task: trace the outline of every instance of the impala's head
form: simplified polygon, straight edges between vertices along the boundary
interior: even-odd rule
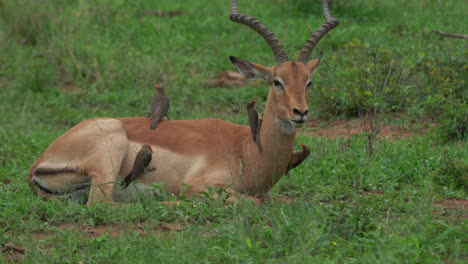
[[[315,58],[306,63],[287,61],[281,64],[271,67],[266,67],[262,65],[244,60],[231,56],[231,61],[247,79],[262,79],[266,81],[270,87],[269,96],[269,104],[273,106],[270,110],[274,111],[275,116],[281,120],[289,122],[294,128],[301,125],[308,119],[308,107],[307,102],[308,90],[312,83],[311,78],[312,74],[317,68],[321,58]]]
[[[270,88],[269,97],[269,105],[277,118],[289,127],[296,127],[301,125],[308,119],[308,107],[307,102],[308,90],[312,83],[311,78],[313,74],[317,69],[321,59],[321,53],[318,57],[308,60],[311,52],[320,39],[329,31],[338,25],[339,21],[331,16],[328,7],[327,0],[322,0],[322,7],[326,21],[307,41],[299,53],[298,59],[295,63],[289,59],[283,47],[275,35],[271,32],[259,21],[255,18],[247,15],[238,13],[237,8],[237,0],[232,0],[232,4],[230,18],[232,21],[246,25],[258,32],[262,36],[272,49],[278,65],[267,67],[260,64],[241,59],[231,56],[230,60],[247,79],[261,79],[267,82]]]

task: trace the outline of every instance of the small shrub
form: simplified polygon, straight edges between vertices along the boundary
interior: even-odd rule
[[[433,181],[438,185],[445,188],[450,192],[463,191],[465,194],[468,190],[468,164],[466,161],[452,158],[448,157],[445,154],[442,162],[442,166],[434,172],[433,177]]]
[[[329,85],[321,87],[314,97],[318,110],[320,116],[339,115],[344,116],[349,118],[356,117],[377,107],[379,110],[396,111],[404,108],[409,101],[407,97],[409,86],[402,82],[403,76],[407,70],[403,59],[395,52],[385,49],[380,50],[371,48],[366,44],[357,39],[354,39],[345,45],[338,55],[331,56],[331,64],[342,69],[340,72],[334,72],[335,77],[330,81]]]
[[[438,130],[440,137],[445,141],[460,141],[465,142],[468,128],[468,105],[464,102],[459,102],[455,101],[449,101],[445,104],[440,107],[445,111],[439,116],[438,120],[442,124]]]

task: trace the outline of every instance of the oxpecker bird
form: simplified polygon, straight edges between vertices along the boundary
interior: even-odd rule
[[[302,163],[310,154],[310,149],[302,143],[301,146],[302,150],[300,150],[293,152],[290,162],[286,171],[285,175],[287,175],[289,171],[290,170],[296,167]]]
[[[142,146],[142,147],[136,156],[133,167],[131,171],[121,184],[124,189],[127,188],[130,183],[135,180],[138,176],[142,175],[152,159],[152,152],[153,152],[150,146],[146,144]],[[153,167],[152,169],[148,169],[148,171],[153,170],[155,169]]]
[[[246,107],[247,108],[249,125],[252,135],[254,141],[257,145],[259,149],[259,151],[263,151],[262,150],[260,139],[260,132],[261,124],[262,120],[260,119],[258,111],[255,106],[255,103],[258,101],[256,100],[249,102]]]
[[[157,91],[157,93],[153,98],[151,105],[151,109],[150,116],[152,120],[150,127],[151,130],[155,129],[160,121],[166,116],[169,120],[168,114],[169,106],[169,101],[168,97],[164,94],[164,88],[163,88],[156,84],[154,87]]]

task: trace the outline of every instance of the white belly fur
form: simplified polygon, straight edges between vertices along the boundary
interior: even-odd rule
[[[166,192],[177,194],[182,191],[185,185],[195,186],[199,187],[204,186],[228,186],[234,183],[235,179],[227,166],[224,168],[217,168],[209,164],[203,155],[193,156],[176,153],[158,146],[150,146],[153,150],[152,159],[148,167],[156,170],[150,171],[140,177],[132,184],[127,189],[123,190],[116,188],[114,195],[115,201],[130,201],[134,199],[136,195],[144,194],[146,196],[152,195],[151,191],[153,183],[163,183],[162,186]],[[129,149],[120,169],[120,178],[122,179],[126,177],[132,169],[134,161],[138,152],[141,148],[142,144],[131,142],[129,145]]]

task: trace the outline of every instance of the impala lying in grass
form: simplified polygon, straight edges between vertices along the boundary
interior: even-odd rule
[[[272,49],[277,61],[277,65],[269,67],[230,56],[231,61],[247,79],[263,79],[270,87],[259,134],[262,140],[262,149],[261,153],[253,140],[249,127],[217,119],[169,120],[161,122],[154,131],[149,129],[151,119],[143,117],[111,118],[98,118],[81,122],[54,141],[37,161],[31,167],[28,177],[29,184],[38,195],[48,198],[57,196],[78,199],[88,196],[87,203],[91,205],[96,202],[130,200],[138,194],[138,189],[151,188],[154,183],[160,183],[167,192],[178,194],[183,190],[188,195],[193,195],[207,190],[209,186],[222,187],[232,194],[244,194],[253,197],[268,192],[286,172],[294,155],[293,150],[296,137],[296,129],[307,121],[308,113],[307,97],[312,75],[318,67],[321,56],[309,60],[310,53],[321,38],[329,31],[338,25],[338,21],[329,14],[327,1],[323,0],[322,7],[326,21],[307,41],[300,52],[296,62],[290,60],[277,38],[258,19],[237,12],[237,1],[233,0],[230,17],[232,21],[246,25],[258,32],[266,41]],[[153,150],[151,166],[157,169],[141,176],[133,187],[124,190],[116,187],[131,170],[137,153],[144,144],[150,145]]]

